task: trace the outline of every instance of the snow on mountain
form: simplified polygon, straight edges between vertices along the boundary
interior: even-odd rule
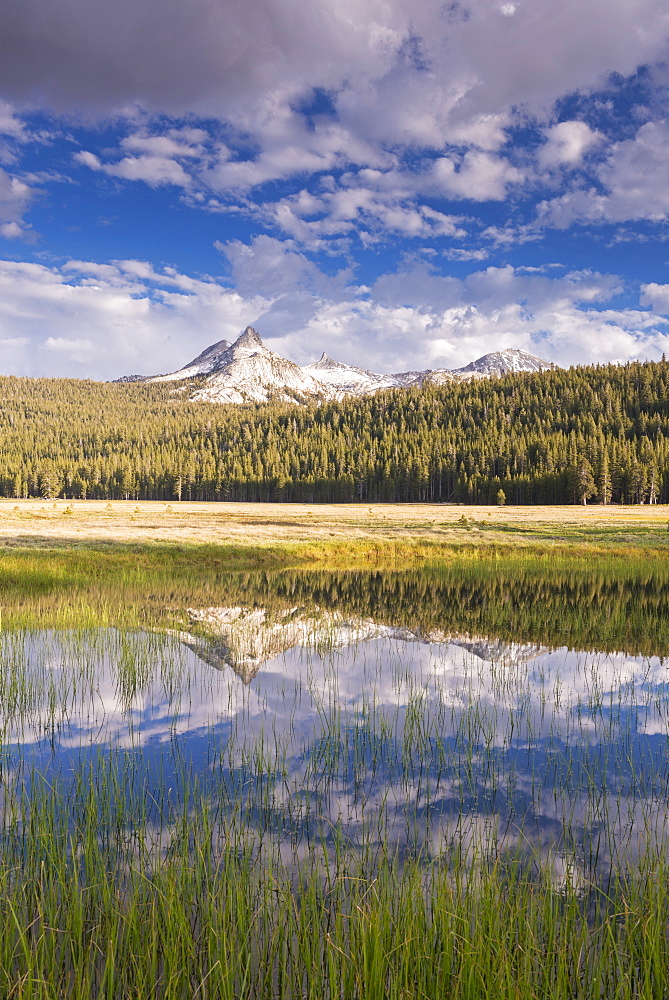
[[[231,346],[216,355],[215,368],[207,377],[205,383],[192,394],[191,399],[228,403],[265,402],[270,399],[291,402],[323,397],[324,385],[291,361],[286,360],[265,347],[257,331],[249,326]],[[166,381],[165,376],[151,381]]]
[[[335,361],[324,353],[318,361],[301,367],[266,348],[257,332],[250,325],[232,345],[222,340],[208,347],[184,367],[170,374],[151,376],[125,376],[116,382],[185,382],[196,377],[205,381],[194,386],[190,399],[227,403],[265,402],[271,399],[289,402],[306,402],[310,400],[330,400],[372,394],[384,389],[442,385],[468,379],[495,377],[512,372],[535,372],[550,369],[556,366],[524,351],[510,349],[489,353],[460,369],[417,370],[390,374],[382,374]]]
[[[489,353],[470,363],[462,368],[453,370],[453,374],[461,379],[482,378],[498,376],[513,372],[535,372],[547,370],[558,367],[522,350],[512,349],[506,349],[501,351]]]
[[[382,389],[396,387],[398,383],[395,376],[378,374],[371,371],[344,364],[333,360],[324,352],[320,360],[303,367],[302,371],[310,373],[330,390],[328,396],[359,395],[373,393]]]
[[[177,381],[206,374],[210,374],[221,369],[225,364],[224,358],[231,345],[227,340],[222,340],[205,349],[194,359],[181,369],[168,375],[155,376],[145,380],[152,382]]]
[[[221,359],[226,351],[230,346],[229,342],[224,339],[208,347],[184,367],[173,373],[153,376],[133,375],[124,376],[113,381],[117,383],[142,382],[160,382],[179,381],[206,374],[210,374],[218,369],[221,364]]]
[[[415,378],[406,384],[414,386],[434,385],[437,386],[458,381],[457,377],[452,371],[444,369],[428,370],[424,372],[416,373],[406,373],[416,375]]]

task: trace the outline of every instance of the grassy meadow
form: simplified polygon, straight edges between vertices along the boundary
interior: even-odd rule
[[[562,548],[642,548],[651,551],[669,547],[669,506],[656,505],[618,506],[584,505],[562,506],[466,506],[450,504],[324,504],[210,503],[131,501],[0,500],[0,547],[73,547],[154,543],[214,545],[256,551],[248,558],[263,559],[262,549],[275,549],[272,558],[280,558],[275,550],[310,545],[314,548],[291,554],[291,561],[327,552],[331,557],[354,560],[367,548],[373,551],[375,543],[392,551],[392,545],[425,546],[447,549],[464,545]]]

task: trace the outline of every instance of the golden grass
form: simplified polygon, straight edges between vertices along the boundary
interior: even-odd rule
[[[315,550],[341,547],[395,544],[400,550],[404,543],[442,543],[447,545],[546,544],[561,547],[566,543],[656,545],[665,541],[669,519],[669,506],[468,506],[441,504],[322,504],[212,503],[133,501],[51,501],[33,500],[0,500],[0,547],[39,547],[120,543],[143,544],[148,542],[262,547],[300,543],[315,543]]]

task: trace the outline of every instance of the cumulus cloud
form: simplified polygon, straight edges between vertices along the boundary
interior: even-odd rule
[[[56,10],[44,0],[28,0],[7,12],[0,50],[0,88],[19,101],[45,98],[53,105],[107,109],[138,100],[160,109],[180,113],[197,108],[224,115],[278,88],[302,92],[305,79],[328,87],[345,78],[365,61],[372,74],[383,73],[407,29],[409,15],[401,3],[391,8],[376,0],[367,3],[364,12],[354,0],[321,0],[306,6],[294,0],[221,3],[196,0],[186,6],[175,0],[147,0],[139,6],[129,0],[119,0],[112,8],[101,0],[62,0]]]
[[[407,184],[400,173],[365,170],[344,175],[337,181],[332,177],[324,178],[316,194],[303,189],[276,202],[267,202],[255,208],[256,216],[307,247],[316,248],[329,238],[345,236],[355,230],[366,244],[372,243],[381,235],[399,234],[407,239],[445,237],[460,239],[468,235],[462,217],[439,211],[418,201],[411,185],[415,186],[415,178]]]
[[[640,301],[641,305],[648,306],[658,313],[665,315],[669,315],[669,284],[648,283],[641,286],[640,293]]]
[[[7,239],[13,239],[30,236],[29,231],[22,218],[33,200],[35,193],[34,189],[15,176],[11,175],[0,167],[0,233]]]
[[[229,269],[231,287],[146,261],[134,246],[114,253],[127,259],[101,262],[72,259],[60,267],[8,261],[0,267],[0,316],[13,371],[25,373],[113,376],[174,369],[211,341],[233,337],[248,323],[258,323],[273,345],[298,360],[310,361],[314,345],[340,351],[343,360],[387,370],[430,365],[457,366],[492,348],[520,346],[562,362],[654,357],[666,344],[667,285],[642,285],[638,310],[609,309],[622,285],[617,277],[592,271],[556,275],[507,266],[484,267],[483,260],[505,261],[508,248],[542,238],[542,227],[642,219],[658,223],[669,217],[669,124],[661,118],[662,93],[644,108],[630,86],[618,104],[636,132],[607,127],[603,107],[591,99],[599,87],[613,92],[643,65],[651,79],[667,50],[669,10],[664,0],[458,0],[445,6],[441,0],[250,0],[142,0],[86,0],[23,0],[7,10],[0,39],[0,93],[0,149],[0,237],[29,239],[28,212],[37,199],[36,185],[60,179],[50,171],[20,172],[22,150],[53,138],[32,132],[16,108],[82,111],[89,127],[66,137],[64,124],[52,118],[61,166],[65,141],[74,185],[105,177],[119,183],[92,186],[112,198],[130,181],[161,189],[151,200],[221,213],[220,248]],[[369,292],[347,267],[356,252],[377,253],[382,242],[400,259],[411,241],[417,256],[378,280]],[[439,274],[423,263],[427,250],[441,263],[450,260],[460,277]],[[313,254],[341,252],[345,267],[316,265]]]
[[[136,156],[127,156],[118,161],[103,163],[95,153],[87,151],[80,151],[74,154],[74,159],[79,163],[95,171],[101,172],[110,176],[130,180],[143,181],[153,187],[167,184],[187,188],[191,186],[191,179],[179,162],[167,156],[153,155],[147,153]]]
[[[370,288],[358,286],[347,271],[328,274],[290,244],[260,236],[250,247],[237,241],[222,246],[234,274],[235,290],[170,268],[157,270],[142,260],[103,262],[72,260],[59,269],[29,262],[0,262],[0,322],[4,336],[0,343],[3,371],[15,374],[112,378],[135,373],[155,374],[175,370],[209,344],[224,338],[232,341],[249,322],[257,327],[271,348],[302,364],[313,360],[324,350],[343,361],[382,371],[460,366],[487,352],[508,347],[524,349],[559,363],[623,362],[635,358],[657,357],[669,348],[669,323],[660,312],[667,311],[667,286],[644,286],[642,294],[653,309],[614,309],[609,303],[621,288],[618,277],[587,271],[556,275],[507,267],[485,267],[460,278],[439,275],[421,260],[408,261],[397,273],[382,277]],[[273,278],[260,294],[259,275]]]
[[[113,7],[101,0],[61,0],[56,9],[45,0],[24,0],[6,12],[0,44],[0,88],[8,98],[23,102],[42,102],[60,109],[85,108],[104,114],[137,101],[153,111],[180,114],[193,111],[231,122],[259,144],[261,156],[219,163],[219,185],[254,183],[285,168],[300,149],[315,170],[343,155],[357,159],[356,144],[380,151],[402,147],[441,149],[450,144],[492,152],[503,146],[513,108],[546,115],[557,98],[574,91],[584,92],[603,85],[612,72],[625,75],[663,58],[669,30],[669,11],[662,0],[563,0],[559,5],[549,0],[500,5],[496,0],[454,3],[445,8],[441,0],[425,0],[419,5],[403,0],[316,0],[306,6],[298,0],[254,0],[250,3],[195,0],[185,6],[178,0],[117,0]],[[314,113],[307,130],[314,137],[308,142],[300,113],[318,91],[328,93],[332,115]]]
[[[3,353],[3,370],[7,373],[38,376],[65,376],[107,379],[135,373],[149,374],[174,370],[205,346],[222,338],[231,339],[262,310],[266,301],[258,297],[244,297],[215,283],[170,271],[161,275],[148,268],[155,281],[139,280],[140,262],[119,262],[115,265],[73,260],[61,269],[28,262],[0,261],[0,325],[12,349],[6,359]]]
[[[586,154],[604,141],[604,136],[581,121],[563,121],[552,126],[546,130],[546,141],[539,153],[538,159],[540,166],[549,168],[559,166],[578,167]]]
[[[599,187],[585,187],[569,190],[559,197],[542,203],[538,209],[539,218],[545,223],[565,229],[576,222],[619,222],[633,220],[663,221],[669,217],[669,176],[667,172],[669,153],[669,123],[664,120],[644,123],[633,138],[614,143],[594,173]]]
[[[431,171],[432,184],[436,193],[459,199],[469,199],[475,201],[503,201],[510,186],[523,180],[523,173],[503,158],[481,151],[468,151],[459,163],[450,157],[438,158]]]
[[[65,356],[66,360],[75,364],[86,363],[97,358],[100,349],[90,340],[85,338],[49,337],[41,344],[42,350],[56,352]]]
[[[381,372],[422,369],[428,367],[458,367],[490,351],[512,348],[525,350],[560,364],[622,363],[635,358],[657,358],[669,348],[669,333],[659,317],[640,311],[585,309],[563,297],[556,296],[530,310],[520,301],[492,306],[488,303],[465,303],[439,308],[424,303],[420,306],[383,303],[377,299],[331,302],[314,302],[312,310],[304,316],[275,314],[272,309],[257,319],[260,330],[271,329],[274,344],[301,364],[314,359],[322,347],[333,357]]]
[[[8,136],[16,140],[23,141],[27,140],[27,131],[24,124],[18,116],[15,109],[6,101],[0,99],[0,135],[4,136]]]
[[[194,0],[186,6],[178,0],[118,0],[113,9],[101,0],[60,0],[57,11],[45,0],[24,0],[7,12],[0,41],[0,90],[23,107],[43,106],[100,117],[121,114],[130,130],[113,151],[84,143],[74,162],[102,176],[176,190],[188,204],[213,211],[245,211],[308,247],[359,232],[365,246],[382,234],[416,239],[461,238],[462,223],[445,202],[502,202],[539,183],[551,184],[553,195],[539,209],[540,224],[565,228],[575,222],[666,217],[665,182],[660,175],[667,155],[662,123],[647,123],[633,140],[611,144],[594,126],[576,118],[555,124],[555,102],[569,94],[584,95],[664,58],[669,37],[669,11],[664,0],[535,0],[510,3],[463,0],[445,6],[440,0],[317,0],[305,6],[296,0]],[[23,142],[26,130],[12,105],[0,103],[0,131]],[[529,124],[544,135],[534,157],[516,141],[518,129]],[[558,184],[595,160],[593,179],[565,192]],[[2,219],[6,236],[17,235],[18,216]],[[654,184],[662,192],[651,208],[647,196]],[[199,115],[177,125],[165,115]],[[506,237],[521,237],[520,226],[506,227]],[[329,178],[333,188],[318,187]]]
[[[238,239],[227,244],[218,243],[217,246],[229,262],[235,287],[241,295],[250,296],[256,295],[261,291],[266,298],[275,300],[297,293],[307,292],[315,296],[339,296],[350,279],[350,271],[344,269],[331,276],[326,274],[304,254],[295,250],[291,243],[266,236],[258,236],[247,245]]]
[[[0,234],[6,239],[11,240],[23,237],[26,233],[18,222],[6,222],[1,224],[0,225]]]

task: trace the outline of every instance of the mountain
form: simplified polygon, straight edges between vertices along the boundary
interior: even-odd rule
[[[212,373],[220,370],[225,364],[224,358],[231,345],[227,340],[221,340],[207,348],[180,370],[168,375],[157,376],[146,380],[155,382],[160,381],[175,381]]]
[[[290,402],[305,401],[309,398],[318,398],[323,395],[324,385],[303,369],[266,348],[257,332],[250,325],[231,346],[222,341],[206,350],[185,368],[170,375],[147,378],[148,383],[182,380],[198,375],[207,374],[206,381],[191,394],[191,399],[227,403],[265,402],[271,399]]]
[[[307,402],[311,400],[338,400],[344,397],[368,395],[384,389],[431,385],[443,385],[469,379],[496,377],[512,372],[535,372],[557,367],[524,351],[509,349],[487,354],[461,369],[416,370],[391,374],[383,374],[335,361],[324,352],[319,360],[302,367],[269,350],[255,329],[249,325],[232,345],[222,340],[210,346],[185,366],[172,373],[153,376],[125,376],[116,382],[186,382],[198,378],[190,395],[190,399],[226,403],[266,402],[270,399],[287,402]]]
[[[429,370],[417,373],[411,372],[398,375],[396,378],[401,379],[406,376],[415,376],[412,380],[400,384],[407,385],[417,386],[432,385],[443,385],[451,382],[457,382],[458,378],[452,371],[443,369],[437,370]]]
[[[489,353],[470,363],[462,368],[453,370],[452,374],[461,379],[480,378],[499,376],[513,372],[534,372],[547,370],[559,367],[521,350],[513,349],[506,349],[501,351]]]
[[[329,389],[329,394],[344,395],[361,395],[375,392],[387,388],[398,387],[397,377],[393,375],[381,375],[368,370],[347,365],[333,360],[324,353],[318,361],[306,366],[302,370],[310,373]]]

